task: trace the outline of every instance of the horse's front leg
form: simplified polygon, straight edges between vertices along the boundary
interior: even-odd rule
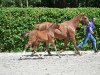
[[[70,33],[70,39],[71,39],[74,46],[77,52],[75,53],[81,55],[79,51],[79,48],[77,48],[75,36],[75,33]]]

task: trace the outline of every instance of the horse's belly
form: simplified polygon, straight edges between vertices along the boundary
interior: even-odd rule
[[[60,40],[65,38],[68,37],[60,34],[55,34],[55,38],[59,39]]]
[[[61,29],[61,31],[57,29],[55,31],[55,37],[59,39],[63,39],[67,37],[67,31],[64,30],[63,32]]]
[[[39,37],[39,40],[42,41],[47,41],[48,39],[48,37],[46,36],[42,36],[44,37]]]
[[[39,41],[47,41],[48,40],[48,36],[47,33],[42,31],[43,32],[38,32],[38,35]]]

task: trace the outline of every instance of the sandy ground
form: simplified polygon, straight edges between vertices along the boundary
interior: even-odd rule
[[[19,60],[20,55],[21,57],[21,53],[0,53],[0,75],[100,75],[100,51],[98,54],[94,54],[94,53],[90,51],[86,52],[81,52],[82,54],[82,56],[75,56],[73,52],[69,51],[65,52],[61,54],[61,58],[57,57],[53,51],[54,55],[52,56],[45,56],[44,59],[40,59],[36,56],[32,57],[33,56],[27,56],[31,53],[26,53],[22,60]],[[64,54],[66,55],[63,55]]]

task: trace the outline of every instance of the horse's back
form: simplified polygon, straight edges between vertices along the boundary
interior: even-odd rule
[[[37,24],[37,26],[33,29],[41,30],[45,30],[49,28],[53,23],[49,22],[42,22],[44,23]]]

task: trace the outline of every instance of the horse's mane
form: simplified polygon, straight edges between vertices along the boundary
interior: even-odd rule
[[[86,16],[84,15],[86,14],[83,13],[79,14],[79,15],[74,17],[70,20],[69,20],[72,24],[73,25],[75,26],[73,27],[77,27],[78,24],[83,16]]]
[[[72,18],[70,21],[75,21],[79,20],[83,15],[84,17],[84,14],[82,13]]]

